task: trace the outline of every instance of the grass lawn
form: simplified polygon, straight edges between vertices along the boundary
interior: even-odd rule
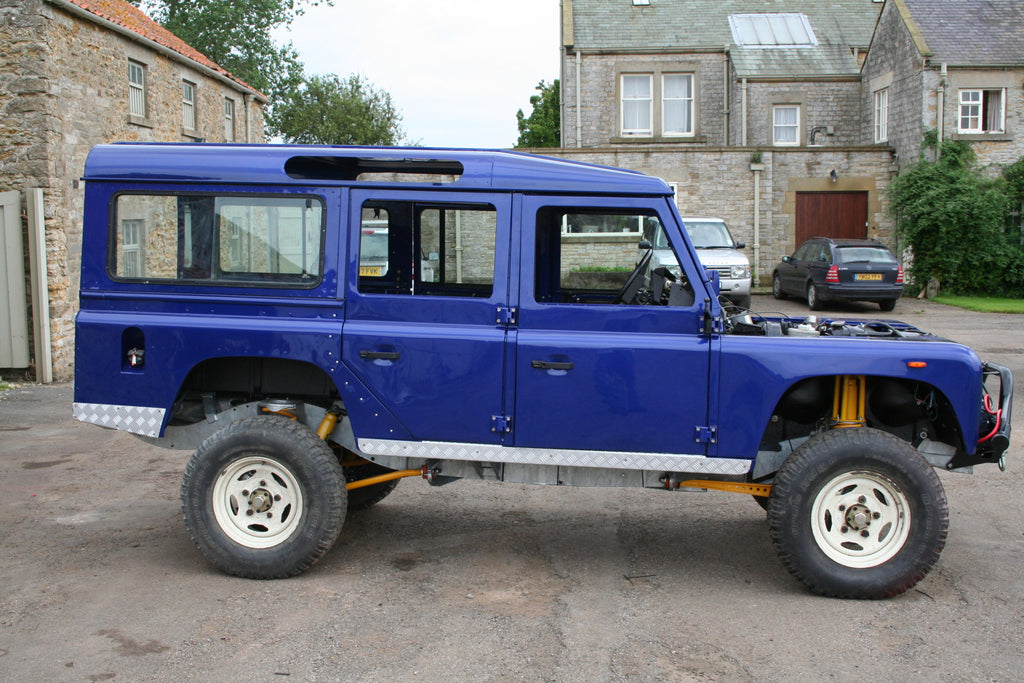
[[[935,302],[981,312],[1024,314],[1024,299],[957,296],[940,296],[932,300]]]

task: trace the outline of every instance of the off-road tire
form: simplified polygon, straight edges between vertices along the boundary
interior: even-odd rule
[[[917,584],[934,566],[946,541],[948,525],[948,509],[944,491],[933,469],[912,446],[891,434],[868,428],[849,428],[830,430],[805,442],[783,463],[774,480],[768,507],[768,523],[772,541],[786,570],[816,593],[839,598],[878,599],[899,595]]]
[[[273,416],[259,416],[238,420],[209,437],[190,458],[181,485],[182,513],[191,538],[205,558],[220,571],[245,578],[272,579],[298,575],[310,567],[332,547],[344,522],[347,496],[344,474],[336,457],[327,444],[305,425]]]

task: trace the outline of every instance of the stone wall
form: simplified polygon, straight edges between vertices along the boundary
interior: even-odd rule
[[[800,146],[809,146],[811,130],[819,126],[830,126],[834,135],[827,135],[824,130],[815,135],[815,145],[831,147],[861,144],[861,89],[859,81],[853,80],[803,82],[752,82],[747,85],[747,146],[773,147],[773,105],[800,105]],[[741,144],[740,112],[743,105],[740,96],[735,93],[730,108],[735,114],[731,132],[732,144]]]
[[[88,151],[97,144],[119,141],[225,141],[224,97],[236,99],[235,140],[261,142],[263,138],[262,106],[247,92],[200,72],[186,61],[167,56],[124,35],[41,0],[0,0],[0,143],[0,190],[43,187],[54,378],[64,380],[72,377],[74,316],[77,311],[82,228],[83,190],[81,180]],[[147,64],[148,116],[143,126],[128,121],[128,58]],[[197,84],[197,126],[194,134],[185,136],[182,126],[182,79]]]

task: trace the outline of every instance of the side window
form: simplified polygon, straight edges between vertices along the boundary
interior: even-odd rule
[[[366,293],[473,297],[489,297],[493,293],[497,223],[497,211],[492,205],[445,204],[403,201],[372,200],[364,203],[361,209],[358,289]]]
[[[805,243],[799,247],[793,255],[793,260],[799,261],[803,261],[808,259],[809,254],[813,245],[810,243]]]
[[[692,304],[692,291],[682,272],[669,239],[658,216],[650,211],[553,207],[544,207],[537,212],[534,294],[537,303],[560,304],[611,304],[632,303],[622,299],[622,292],[631,280],[642,294],[636,302],[649,303],[666,303],[671,284],[678,283],[677,289],[689,291],[689,299],[684,305]],[[652,247],[641,246],[641,239]]]
[[[213,284],[261,283],[315,286],[320,280],[324,226],[323,200],[315,197],[279,197],[190,195],[147,195],[121,194],[114,201],[115,241],[110,268],[113,277],[125,280],[168,280],[209,281]]]

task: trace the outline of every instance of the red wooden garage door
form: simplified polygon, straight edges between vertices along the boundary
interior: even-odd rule
[[[797,192],[796,197],[796,246],[811,237],[820,236],[840,238],[857,238],[862,239],[867,237],[868,200],[868,192]]]

